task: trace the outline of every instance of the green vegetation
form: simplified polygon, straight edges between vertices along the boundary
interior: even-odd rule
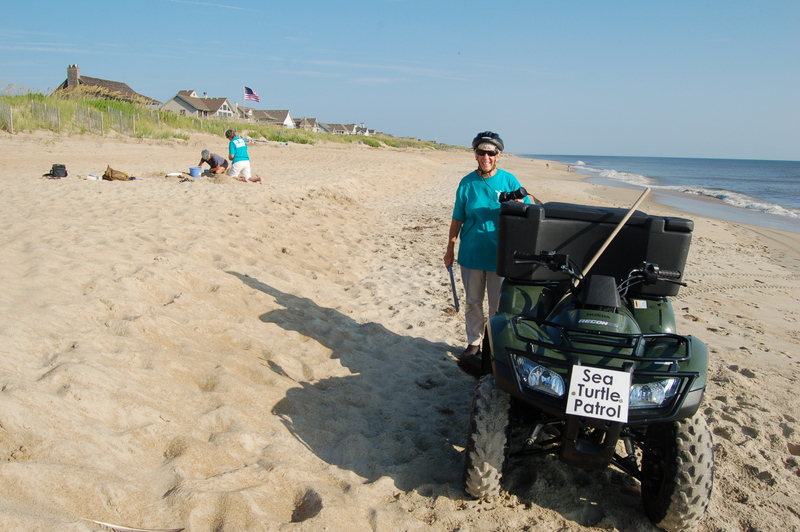
[[[235,129],[243,136],[270,141],[313,145],[319,142],[329,142],[363,144],[377,149],[385,146],[393,148],[462,149],[429,141],[407,138],[399,138],[382,134],[368,137],[357,135],[335,135],[327,133],[317,133],[300,129],[289,129],[276,125],[237,120],[207,119],[179,115],[173,112],[156,110],[141,103],[114,100],[112,94],[105,94],[102,89],[74,90],[64,93],[55,93],[49,96],[10,86],[0,89],[0,103],[13,108],[13,132],[30,132],[38,130],[51,130],[63,135],[80,134],[107,135],[111,129],[137,138],[189,140],[193,133],[205,133],[223,136],[227,129]],[[0,129],[8,129],[6,122],[0,115]],[[86,118],[87,114],[97,118],[91,121]]]

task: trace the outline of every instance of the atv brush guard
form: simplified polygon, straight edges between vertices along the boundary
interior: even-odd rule
[[[627,420],[629,424],[655,422],[669,420],[675,416],[679,407],[684,404],[694,382],[699,376],[699,371],[681,371],[680,366],[691,358],[691,339],[681,335],[667,333],[637,334],[612,333],[569,327],[556,323],[535,318],[515,317],[510,322],[514,336],[525,345],[525,350],[507,348],[508,354],[518,360],[523,358],[557,373],[568,380],[578,367],[615,368],[632,372],[631,381],[633,385],[657,382],[656,379],[674,379],[668,403],[662,405],[631,407]],[[563,395],[555,398],[540,398],[544,412],[556,413],[564,411],[566,399]],[[520,395],[530,396],[532,390],[521,380],[519,371],[512,373],[517,383],[517,390]],[[528,328],[542,332],[537,338],[521,331]],[[545,334],[541,328],[547,328],[557,333]],[[562,341],[556,342],[550,340],[555,336]],[[671,351],[668,355],[655,353]]]

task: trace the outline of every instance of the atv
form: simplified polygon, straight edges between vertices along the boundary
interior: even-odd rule
[[[676,321],[669,297],[679,293],[694,222],[681,218],[650,216],[639,211],[586,206],[560,203],[532,204],[510,202],[501,204],[499,224],[498,274],[504,278],[498,313],[489,319],[482,352],[481,375],[475,388],[465,460],[464,485],[470,496],[486,500],[500,495],[502,476],[525,457],[549,454],[570,465],[588,471],[601,471],[612,465],[638,481],[645,514],[657,526],[670,532],[693,528],[704,515],[711,495],[714,465],[711,434],[703,416],[698,413],[706,385],[708,350],[700,339],[676,334]]]

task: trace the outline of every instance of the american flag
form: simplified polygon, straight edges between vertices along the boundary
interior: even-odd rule
[[[244,89],[244,100],[249,100],[257,102],[260,102],[260,99],[257,93],[250,88],[245,86]]]

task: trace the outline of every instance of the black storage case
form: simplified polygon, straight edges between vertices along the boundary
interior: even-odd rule
[[[497,274],[516,281],[564,280],[564,275],[533,264],[516,264],[514,258],[514,252],[536,254],[545,249],[568,255],[583,270],[627,213],[625,209],[596,207],[553,202],[539,205],[509,202],[501,205],[499,224]],[[636,210],[592,268],[590,274],[608,275],[620,280],[631,270],[641,266],[644,261],[655,263],[662,269],[676,270],[683,273],[690,245],[693,221],[682,218],[651,216]],[[654,285],[636,285],[629,293],[647,296],[672,296],[678,293],[679,285],[660,281]]]

